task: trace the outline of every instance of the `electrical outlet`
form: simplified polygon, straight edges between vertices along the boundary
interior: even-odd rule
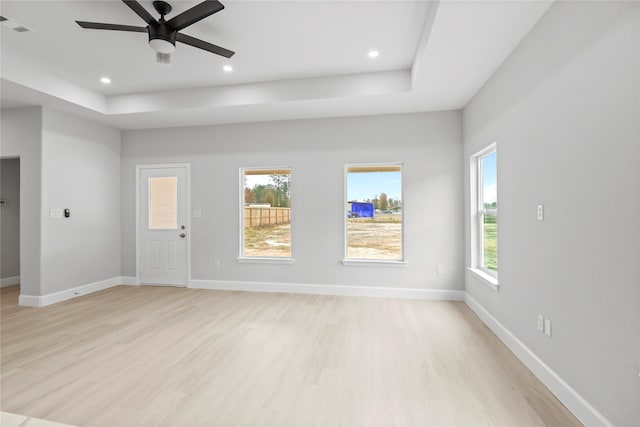
[[[537,207],[537,218],[540,222],[541,221],[544,219],[544,206],[540,204]]]
[[[61,209],[50,209],[50,218],[55,219],[63,218],[63,210]]]
[[[542,315],[538,315],[538,326],[537,324],[538,329],[540,332],[544,332],[545,320],[543,316]]]
[[[551,320],[549,319],[545,319],[544,326],[544,332],[547,336],[551,337]]]
[[[219,259],[215,259],[215,263],[214,263],[216,268],[220,268],[221,264],[221,260]]]
[[[438,275],[442,275],[443,273],[443,266],[439,264],[439,265],[436,266],[436,274]]]

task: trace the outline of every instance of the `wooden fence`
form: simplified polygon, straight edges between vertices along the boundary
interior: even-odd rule
[[[290,208],[272,207],[245,207],[244,220],[245,220],[244,227],[255,227],[267,225],[285,224],[290,223],[291,219],[290,212]]]

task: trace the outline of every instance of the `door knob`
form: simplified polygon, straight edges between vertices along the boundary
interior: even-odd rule
[[[187,236],[183,233],[181,233],[180,236],[181,238],[185,238]]]

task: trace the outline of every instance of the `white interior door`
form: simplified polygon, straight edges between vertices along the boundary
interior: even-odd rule
[[[140,268],[140,284],[187,286],[188,244],[189,240],[187,222],[188,217],[187,196],[187,169],[184,165],[179,167],[147,168],[140,168],[139,182],[140,188],[140,238],[139,242]]]

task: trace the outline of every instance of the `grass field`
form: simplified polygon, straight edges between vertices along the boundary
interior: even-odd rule
[[[484,231],[484,267],[490,270],[497,271],[498,267],[497,254],[498,247],[497,243],[497,223],[495,222],[495,218],[485,216]]]
[[[347,225],[348,243],[348,257],[358,259],[381,259],[398,260],[402,259],[402,215],[382,214],[372,218],[349,218]],[[244,237],[245,241],[244,256],[291,257],[291,227],[289,223],[269,226],[253,227],[245,227]]]

